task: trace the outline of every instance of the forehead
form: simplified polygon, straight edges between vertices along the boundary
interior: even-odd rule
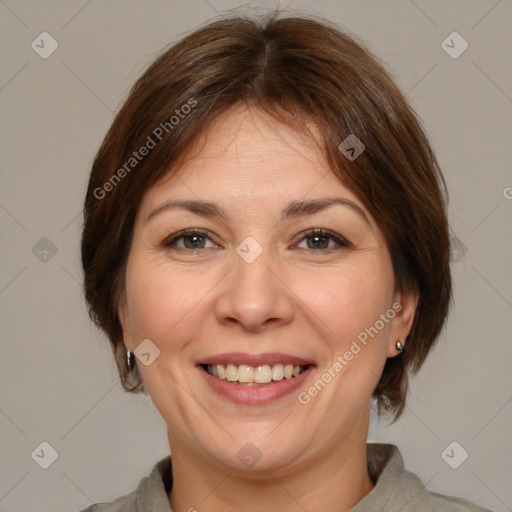
[[[187,152],[168,174],[147,192],[140,208],[145,212],[171,197],[186,197],[192,199],[214,200],[224,204],[247,208],[256,203],[283,203],[292,199],[313,198],[336,194],[352,199],[362,206],[355,196],[342,183],[340,179],[330,168],[322,148],[319,129],[312,123],[307,126],[311,135],[280,122],[259,108],[239,106],[217,117],[201,136],[197,138]]]

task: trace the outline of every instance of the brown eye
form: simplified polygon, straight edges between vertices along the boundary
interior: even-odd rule
[[[319,251],[325,251],[338,248],[348,248],[351,244],[343,238],[336,234],[327,230],[317,229],[313,229],[306,233],[302,240],[307,240],[307,248]],[[329,247],[329,242],[334,242],[334,246]]]
[[[205,231],[197,230],[187,230],[179,233],[173,236],[169,240],[164,241],[163,246],[166,248],[174,248],[187,250],[192,250],[208,248],[209,247],[205,247],[206,240],[210,240]],[[182,244],[178,243],[183,240]]]

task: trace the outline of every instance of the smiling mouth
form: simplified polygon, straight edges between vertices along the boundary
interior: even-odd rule
[[[308,369],[311,365],[298,365],[277,363],[273,365],[264,364],[264,365],[253,366],[244,364],[239,365],[229,364],[213,364],[215,365],[203,364],[200,365],[207,373],[221,380],[240,386],[264,386],[286,379],[293,379],[301,374]]]

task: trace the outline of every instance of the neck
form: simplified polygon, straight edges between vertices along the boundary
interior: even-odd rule
[[[168,499],[174,512],[198,511],[207,510],[211,512],[259,512],[263,510],[279,510],[283,512],[296,511],[300,509],[315,512],[330,510],[338,512],[345,512],[354,506],[375,487],[367,471],[366,447],[366,430],[363,438],[360,431],[354,429],[358,439],[353,435],[303,465],[298,469],[280,468],[276,470],[254,472],[249,476],[215,465],[209,457],[190,451],[186,446],[171,442],[172,452],[174,484]]]

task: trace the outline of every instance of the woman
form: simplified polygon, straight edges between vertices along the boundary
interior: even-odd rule
[[[406,471],[397,446],[367,442],[370,406],[397,419],[404,410],[409,371],[418,372],[444,325],[451,297],[449,241],[443,180],[435,156],[415,115],[381,64],[362,44],[326,21],[301,18],[281,18],[275,13],[262,20],[235,18],[214,22],[194,32],[163,53],[137,81],[104,140],[93,165],[86,199],[82,249],[86,298],[92,318],[110,339],[124,388],[131,392],[147,392],[166,421],[171,455],[159,461],[134,492],[102,507],[104,511],[336,510],[343,511],[481,511],[486,509],[465,500],[428,492],[416,475]]]

